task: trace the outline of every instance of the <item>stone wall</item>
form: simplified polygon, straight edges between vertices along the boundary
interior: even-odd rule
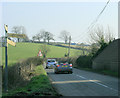
[[[118,48],[120,48],[120,45],[117,44],[120,42],[120,39],[117,40],[115,40],[108,46],[94,59],[92,63],[92,68],[95,69],[101,69],[99,70],[104,69],[115,71],[118,71],[118,67],[120,60],[118,58]]]

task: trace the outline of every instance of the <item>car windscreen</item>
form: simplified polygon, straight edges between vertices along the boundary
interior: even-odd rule
[[[51,60],[51,62],[56,62],[53,60]]]
[[[46,62],[55,62],[55,60],[49,60]]]

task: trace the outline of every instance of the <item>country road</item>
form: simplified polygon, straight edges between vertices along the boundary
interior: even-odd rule
[[[73,69],[73,74],[54,74],[54,73],[53,69],[46,69],[46,71],[51,80],[53,85],[58,91],[58,92],[64,96],[118,96],[118,79],[113,77],[102,75],[95,73],[81,70],[74,68]]]

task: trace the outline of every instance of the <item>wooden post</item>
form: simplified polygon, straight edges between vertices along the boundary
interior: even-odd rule
[[[5,88],[5,92],[9,91],[8,90],[8,66],[6,65],[8,65],[7,52],[7,39],[8,35],[7,37],[8,30],[8,26],[6,25],[4,25],[5,31],[5,82],[4,80],[5,85],[4,83]]]

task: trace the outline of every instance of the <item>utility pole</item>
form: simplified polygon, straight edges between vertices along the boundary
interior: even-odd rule
[[[70,55],[70,50],[71,40],[71,36],[69,36],[69,43],[68,54],[68,59]]]
[[[5,82],[4,80],[5,85],[4,83],[5,88],[5,92],[8,91],[8,69],[7,66],[8,68],[7,64],[8,62],[7,55],[7,40],[8,34],[7,36],[8,30],[8,26],[6,25],[4,25],[5,31]]]

